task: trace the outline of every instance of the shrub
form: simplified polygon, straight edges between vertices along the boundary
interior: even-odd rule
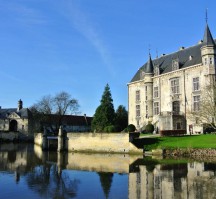
[[[161,136],[178,136],[186,134],[186,130],[161,130],[160,133]]]
[[[111,133],[111,132],[115,132],[116,130],[115,126],[113,125],[109,125],[111,126],[107,126],[104,128],[104,132]]]
[[[154,129],[154,126],[150,123],[146,125],[145,130],[146,133],[153,133]]]
[[[133,132],[137,129],[136,128],[133,124],[129,124],[127,128],[127,131],[129,132]]]

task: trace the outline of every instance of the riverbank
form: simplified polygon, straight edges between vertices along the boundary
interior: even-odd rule
[[[155,136],[144,138],[146,137],[143,137],[141,138],[143,143],[144,149],[145,151],[149,151],[157,149],[179,149],[177,148],[185,149],[189,149],[187,148],[194,149],[216,149],[216,135],[214,134],[203,135],[205,134],[201,135],[190,135],[171,137],[155,137]]]
[[[216,135],[212,134],[208,134],[210,135],[192,135],[173,137],[154,137],[156,136],[148,137],[142,137],[143,147],[144,145],[144,150],[146,154],[153,154],[167,156],[175,156],[180,157],[178,156],[187,157],[193,157],[197,156],[204,157],[216,157]]]

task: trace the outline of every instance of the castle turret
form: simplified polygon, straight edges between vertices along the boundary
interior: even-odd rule
[[[201,52],[202,60],[203,65],[206,67],[206,75],[214,75],[215,73],[215,62],[216,50],[216,46],[213,38],[211,34],[210,30],[208,26],[208,24],[206,24],[206,27],[203,40],[203,44],[201,48]]]
[[[152,120],[153,114],[153,80],[152,78],[154,74],[154,70],[153,63],[151,57],[151,55],[149,55],[149,59],[145,69],[145,76],[144,80],[145,92],[145,105],[146,118],[150,120]]]

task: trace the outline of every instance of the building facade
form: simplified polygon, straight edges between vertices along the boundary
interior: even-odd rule
[[[0,131],[4,131],[19,132],[24,134],[27,135],[31,134],[31,113],[29,109],[27,108],[23,108],[23,103],[21,99],[18,102],[18,107],[16,108],[0,108]]]
[[[196,118],[193,113],[200,110],[200,103],[202,96],[202,91],[207,85],[215,83],[215,67],[216,47],[215,42],[211,34],[208,24],[206,24],[203,40],[200,41],[197,45],[186,48],[182,47],[176,52],[167,55],[163,55],[156,59],[152,60],[150,55],[148,62],[141,67],[134,76],[128,85],[128,102],[129,124],[134,124],[139,131],[141,129],[150,122],[155,126],[156,131],[165,130],[174,130],[178,129],[185,130],[189,133],[203,133],[203,124],[198,121],[199,113]]]

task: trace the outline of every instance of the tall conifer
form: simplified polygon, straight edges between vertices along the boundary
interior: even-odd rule
[[[114,106],[113,105],[113,101],[109,85],[107,84],[105,87],[100,103],[100,104],[97,108],[95,112],[94,117],[92,123],[92,130],[98,132],[102,132],[106,126],[109,126],[114,124],[115,114]]]

